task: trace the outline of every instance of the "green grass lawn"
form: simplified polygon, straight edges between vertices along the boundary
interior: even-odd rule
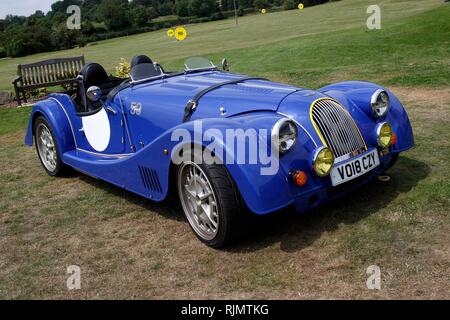
[[[371,80],[389,86],[405,105],[412,122],[416,139],[416,147],[402,156],[396,166],[388,172],[392,179],[388,184],[375,182],[334,203],[304,215],[286,211],[261,220],[240,244],[226,251],[212,250],[199,243],[184,220],[179,206],[172,200],[157,204],[80,174],[63,179],[52,179],[43,172],[34,150],[22,145],[30,108],[0,110],[0,291],[0,298],[288,298],[450,298],[450,203],[450,130],[450,20],[450,6],[440,1],[378,1],[383,11],[382,31],[369,31],[365,27],[367,1],[346,0],[297,11],[243,17],[238,28],[228,21],[188,26],[191,36],[187,42],[177,43],[167,39],[163,31],[107,41],[82,49],[88,59],[101,62],[110,68],[122,57],[128,58],[138,53],[146,53],[172,68],[180,68],[184,57],[196,54],[205,54],[218,62],[224,55],[231,60],[233,71],[313,88],[332,82],[353,79]],[[63,52],[0,61],[0,86],[8,87],[9,75],[19,61],[33,61],[52,56],[79,55],[80,49]],[[82,267],[82,290],[69,293],[66,288],[66,267],[74,264]],[[367,266],[379,265],[382,272],[382,291],[371,291],[366,288]]]
[[[240,55],[247,52],[247,48],[254,48],[260,46],[257,50],[260,57],[270,56],[270,52],[277,55],[284,45],[294,44],[289,53],[290,68],[297,72],[308,71],[323,67],[323,59],[333,54],[333,58],[340,57],[339,61],[326,61],[334,68],[338,67],[341,59],[346,58],[353,43],[352,36],[361,36],[366,44],[365,52],[373,48],[373,42],[382,32],[368,32],[366,26],[366,9],[371,2],[366,0],[346,0],[308,8],[302,11],[296,10],[271,13],[264,15],[251,15],[240,18],[238,27],[232,19],[187,26],[189,36],[187,40],[181,43],[166,36],[166,30],[100,42],[94,46],[88,46],[84,48],[35,55],[22,58],[0,60],[0,90],[12,90],[11,81],[15,76],[18,64],[38,61],[49,58],[85,55],[87,60],[102,63],[111,73],[122,57],[130,60],[136,54],[147,54],[158,62],[165,63],[195,55],[213,55],[218,58],[231,49],[246,48],[236,53],[232,60],[235,65],[234,70],[238,72],[254,72],[260,70],[256,64],[265,64],[266,60],[257,58],[250,60]],[[377,0],[382,10],[382,27],[386,29],[396,24],[398,20],[437,7],[442,8],[442,0],[410,0],[406,1],[392,0]],[[323,45],[331,38],[331,45],[336,42],[332,34],[327,38],[322,38],[322,34],[347,29],[354,29],[347,36],[341,39],[340,47],[344,50],[335,55],[331,52],[326,55],[318,46]],[[284,62],[280,56],[275,67],[279,70],[278,66]],[[309,52],[307,57],[316,59],[305,59],[305,49]],[[356,63],[350,55],[346,60]],[[273,56],[271,62],[277,60],[277,56]],[[279,46],[272,43],[282,41]],[[317,56],[320,51],[323,57]],[[181,67],[179,61],[176,66]],[[359,49],[355,54],[359,54]]]

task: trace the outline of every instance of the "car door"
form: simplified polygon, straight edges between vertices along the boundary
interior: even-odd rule
[[[107,100],[101,104],[104,106],[92,112],[78,115],[79,121],[78,121],[76,130],[78,149],[85,151],[106,155],[117,155],[127,153],[128,149],[126,145],[125,126],[121,107],[111,101]]]

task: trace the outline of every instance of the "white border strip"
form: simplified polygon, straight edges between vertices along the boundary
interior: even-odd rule
[[[93,155],[108,158],[125,158],[130,156],[134,154],[104,154],[90,151],[82,149],[83,148],[78,148],[75,150],[82,152]]]
[[[78,148],[76,137],[74,133],[74,131],[72,123],[69,116],[67,112],[63,106],[60,101],[53,97],[51,97],[48,99],[55,101],[61,107],[64,112],[66,116],[68,121],[71,128],[72,133],[76,149],[77,148]]]

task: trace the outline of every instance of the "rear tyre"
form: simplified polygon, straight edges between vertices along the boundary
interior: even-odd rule
[[[34,127],[34,137],[36,149],[41,163],[47,173],[51,176],[57,177],[58,176],[63,176],[67,171],[68,167],[62,163],[60,155],[60,150],[56,140],[55,135],[51,126],[45,118],[40,116],[35,120]]]
[[[187,219],[193,231],[200,241],[213,248],[220,248],[230,244],[238,239],[241,234],[243,224],[245,208],[241,199],[239,192],[228,173],[226,169],[223,165],[210,165],[200,164],[199,161],[192,160],[183,162],[178,168],[177,173],[177,189],[182,208]]]

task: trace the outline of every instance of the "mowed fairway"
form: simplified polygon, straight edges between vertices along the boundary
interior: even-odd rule
[[[234,19],[225,20],[216,22],[186,26],[189,35],[187,40],[181,43],[167,37],[166,30],[105,41],[84,48],[41,54],[15,59],[0,59],[0,90],[12,90],[11,83],[16,74],[18,64],[23,64],[55,57],[85,55],[87,61],[101,62],[110,72],[114,72],[114,67],[119,63],[121,58],[129,60],[136,54],[146,54],[156,61],[163,63],[192,56],[223,52],[231,49],[242,48],[249,48],[262,45],[261,54],[272,47],[271,43],[303,36],[315,36],[324,32],[355,28],[366,29],[366,10],[371,1],[364,0],[346,0],[305,9],[304,11],[297,10],[280,12],[264,15],[255,15],[239,18],[239,26],[235,25]],[[382,9],[383,28],[398,19],[410,16],[428,9],[442,6],[442,0],[408,0],[404,1],[394,0],[381,0],[376,2]],[[302,52],[296,52],[296,66],[302,64]],[[252,61],[240,61],[240,64],[252,64],[264,62],[254,58]],[[246,70],[246,67],[236,66],[235,71]],[[182,68],[182,61],[176,61],[175,66]]]
[[[22,146],[29,108],[0,110],[0,286],[0,298],[257,298],[261,299],[338,298],[429,298],[450,299],[450,174],[448,169],[450,154],[450,6],[439,1],[378,1],[383,11],[382,31],[369,31],[365,26],[367,1],[345,0],[303,10],[244,17],[237,28],[231,20],[188,26],[190,37],[185,43],[176,43],[166,39],[164,31],[108,41],[86,48],[17,59],[0,59],[0,88],[7,88],[17,63],[56,56],[67,56],[84,53],[88,60],[99,61],[111,70],[120,57],[129,58],[135,54],[145,53],[171,67],[181,67],[182,58],[196,54],[206,55],[218,62],[224,55],[232,61],[234,71],[313,88],[332,82],[351,79],[369,80],[389,86],[403,102],[410,116],[416,136],[416,147],[403,155],[389,174],[392,179],[389,183],[374,182],[336,202],[304,215],[298,215],[288,210],[257,220],[245,239],[230,249],[219,251],[207,248],[196,239],[184,219],[177,201],[173,199],[157,204],[80,174],[61,179],[50,178],[43,172],[34,150]],[[82,290],[70,291],[66,287],[66,268],[71,265],[81,266]],[[378,264],[382,273],[382,289],[373,291],[366,289],[367,267]]]

